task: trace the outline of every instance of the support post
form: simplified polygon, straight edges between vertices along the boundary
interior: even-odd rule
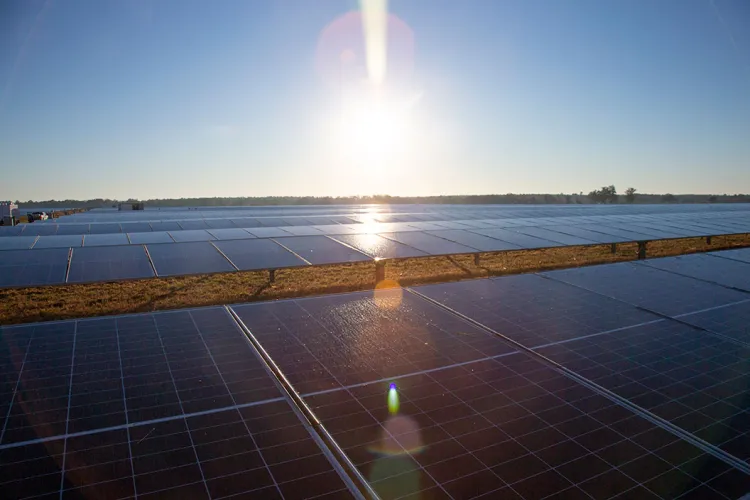
[[[648,242],[646,241],[639,241],[638,244],[638,260],[642,260],[646,258],[646,247]]]
[[[375,262],[375,280],[376,284],[381,282],[385,280],[385,260],[380,260]]]
[[[270,269],[269,272],[269,281],[270,283],[274,283],[275,281],[275,274],[276,270],[274,269]]]
[[[711,245],[712,241],[712,237],[711,236],[707,236],[706,239],[706,243],[707,245]]]
[[[611,243],[611,253],[614,254],[616,253],[617,245],[616,243]]]
[[[474,264],[475,266],[479,266],[480,264],[480,254],[476,253],[478,254],[474,254]]]

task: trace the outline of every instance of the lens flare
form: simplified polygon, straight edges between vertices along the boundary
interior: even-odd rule
[[[387,29],[388,25],[387,0],[361,0],[361,6],[367,71],[370,79],[373,84],[378,85],[382,84],[385,79],[387,68]]]
[[[387,402],[388,400],[388,406],[389,412],[393,415],[397,415],[399,408],[399,398],[397,390],[395,383],[391,383],[389,388]]]

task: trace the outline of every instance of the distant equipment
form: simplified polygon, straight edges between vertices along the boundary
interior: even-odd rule
[[[2,224],[8,226],[13,226],[17,223],[17,219],[21,216],[17,205],[9,201],[5,202],[0,202],[0,221],[2,221]]]
[[[139,210],[144,210],[144,203],[140,202],[136,203],[119,203],[118,208],[118,210],[122,211]]]

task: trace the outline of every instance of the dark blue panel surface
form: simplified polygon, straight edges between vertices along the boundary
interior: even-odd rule
[[[472,232],[511,243],[522,248],[546,248],[550,247],[561,246],[561,244],[556,242],[527,235],[507,229],[498,228],[494,229],[489,228],[487,229],[473,229]]]
[[[257,219],[251,218],[237,218],[235,219],[231,219],[235,226],[242,228],[248,228],[261,227],[262,225]]]
[[[694,254],[681,256],[657,259],[651,259],[639,262],[639,265],[646,265],[659,269],[719,284],[724,286],[736,288],[750,292],[750,263],[741,262],[702,254]]]
[[[181,231],[171,231],[170,234],[176,242],[204,241],[215,240],[214,236],[205,230],[185,230]]]
[[[154,276],[153,270],[143,246],[137,245],[86,247],[74,249],[72,255],[68,277],[68,282],[91,282],[143,278],[149,278]]]
[[[131,242],[130,241],[125,233],[114,233],[110,234],[89,234],[84,236],[84,240],[83,247],[100,246],[127,245]]]
[[[77,235],[60,235],[40,236],[34,246],[34,249],[53,248],[63,248],[78,247],[82,246],[83,239],[83,235],[79,234]]]
[[[298,236],[320,235],[323,234],[322,231],[310,226],[287,226],[284,230],[293,235]]]
[[[669,316],[687,313],[740,301],[747,298],[746,294],[708,283],[649,267],[630,263],[613,264],[555,271],[544,273],[548,277],[565,282]]]
[[[251,227],[246,229],[249,233],[259,238],[278,237],[290,236],[292,234],[280,228],[272,227]]]
[[[91,224],[89,231],[92,234],[110,234],[119,233],[123,232],[121,225],[117,223],[98,223],[96,224]]]
[[[728,250],[717,252],[712,252],[712,255],[719,257],[736,260],[743,262],[750,263],[750,248],[746,248],[744,249],[740,249]]]
[[[161,231],[153,231],[155,232],[132,233],[127,234],[129,239],[132,244],[166,243],[170,243],[175,242],[169,234],[169,233]]]
[[[208,229],[208,226],[205,221],[201,220],[184,220],[179,222],[180,226],[185,230],[197,230]]]
[[[558,226],[540,226],[540,229],[546,229],[560,233],[575,236],[599,243],[614,243],[630,241],[632,240],[624,237],[604,234],[602,233],[580,228],[580,227],[573,225],[562,225]]]
[[[375,234],[341,234],[333,236],[333,238],[351,246],[370,256],[381,259],[407,258],[423,256],[428,255],[421,251],[403,244]]]
[[[215,239],[220,240],[249,239],[256,237],[250,234],[249,232],[241,228],[227,228],[223,229],[211,229],[207,231],[213,235]]]
[[[127,233],[131,233],[148,232],[152,231],[151,225],[147,222],[130,222],[126,223],[124,221],[121,225],[123,232]]]
[[[228,272],[236,270],[210,242],[187,242],[185,243],[161,244],[149,244],[147,247],[157,272],[158,276],[168,276]]]
[[[227,219],[206,219],[205,222],[208,227],[212,229],[217,229],[238,228],[231,220]]]
[[[59,235],[81,235],[89,233],[89,224],[59,224],[58,231],[54,234]]]
[[[4,250],[0,259],[0,286],[27,286],[64,283],[66,274],[69,252],[69,248],[52,248],[37,250]]]
[[[153,231],[178,231],[183,229],[177,222],[173,221],[163,221],[159,222],[150,222]]]
[[[42,235],[54,235],[57,231],[59,225],[52,223],[48,223],[39,222],[35,223],[27,224],[23,234],[27,236]]]
[[[563,245],[590,245],[596,243],[596,241],[576,236],[566,234],[535,226],[528,226],[524,227],[520,226],[509,229],[512,231],[540,238],[562,244]]]
[[[296,237],[277,238],[277,241],[314,265],[339,263],[358,262],[372,260],[360,252],[331,239],[325,236],[300,236]]]
[[[707,311],[679,316],[679,320],[699,327],[731,338],[750,345],[750,301],[746,301],[741,303],[722,307],[714,308]]]
[[[0,237],[11,236],[16,236],[21,235],[25,228],[30,225],[26,224],[20,224],[22,225],[10,226],[0,226]]]
[[[285,222],[282,218],[274,217],[258,217],[257,221],[266,227],[275,227],[288,226],[289,224]]]
[[[213,243],[241,270],[266,269],[274,269],[307,265],[304,261],[272,240],[268,239],[247,239],[245,240],[237,240],[217,241]]]
[[[382,236],[412,247],[431,255],[457,254],[468,253],[476,253],[478,250],[474,248],[456,243],[433,235],[420,232],[395,232],[393,233],[378,233]]]
[[[439,231],[427,231],[428,234],[459,243],[476,249],[482,251],[492,251],[515,250],[521,248],[514,244],[492,238],[465,230],[441,230]]]
[[[15,237],[0,238],[0,250],[16,250],[29,249],[34,243],[38,238],[35,236],[13,236]]]

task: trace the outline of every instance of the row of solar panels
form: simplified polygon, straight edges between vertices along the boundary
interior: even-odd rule
[[[0,364],[6,389],[0,393],[0,486],[4,497],[123,498],[362,498],[356,484],[366,483],[380,498],[583,498],[738,499],[750,492],[750,336],[746,327],[750,314],[750,249],[417,287],[167,312],[0,327]]]
[[[0,238],[0,250],[18,249],[116,245],[202,241],[294,236],[423,231],[466,230],[480,234],[489,229],[510,228],[532,236],[540,234],[542,239],[568,244],[583,244],[587,242],[569,243],[554,232],[577,236],[590,242],[611,242],[685,237],[750,232],[750,217],[694,218],[664,218],[623,216],[619,217],[581,217],[460,221],[410,222],[355,224],[336,224],[316,226],[301,226],[242,228],[200,229],[138,233],[88,234],[80,235],[19,236],[12,238]]]
[[[133,244],[128,245],[68,247],[69,241],[62,241],[63,248],[41,248],[38,241],[32,250],[7,250],[0,252],[0,286],[26,286],[104,281],[266,269],[279,269],[298,266],[336,264],[382,259],[391,259],[556,247],[570,245],[588,245],[747,232],[749,228],[738,226],[704,227],[695,225],[650,226],[630,224],[616,224],[606,227],[583,225],[552,226],[529,226],[464,230],[459,229],[419,230],[372,234],[342,234],[256,238],[246,231],[244,239],[218,240],[210,233],[195,235],[197,241],[162,243],[128,236]],[[134,233],[139,236],[156,237],[163,233]],[[194,231],[183,231],[174,234],[193,235]],[[58,236],[49,238],[82,238],[78,236]],[[97,235],[104,237],[114,237],[126,235]],[[239,229],[215,231],[244,231]]]
[[[532,225],[534,220],[547,218],[560,224],[565,219],[583,217],[593,223],[605,222],[613,218],[625,217],[634,220],[661,220],[665,218],[723,218],[748,217],[747,211],[717,211],[698,213],[683,213],[671,214],[663,213],[649,214],[615,213],[608,215],[602,215],[592,210],[578,211],[572,215],[570,210],[546,211],[539,210],[525,215],[479,211],[469,212],[457,211],[442,213],[408,213],[398,214],[380,213],[360,215],[316,217],[237,217],[236,213],[227,218],[184,218],[173,220],[146,220],[135,222],[118,222],[76,223],[74,217],[66,218],[64,223],[44,223],[26,224],[13,227],[0,227],[0,236],[29,236],[98,234],[211,229],[315,226],[335,224],[349,224],[378,222],[389,223],[405,222],[409,223],[451,221],[463,221],[470,225],[472,221],[513,219],[520,225]]]

